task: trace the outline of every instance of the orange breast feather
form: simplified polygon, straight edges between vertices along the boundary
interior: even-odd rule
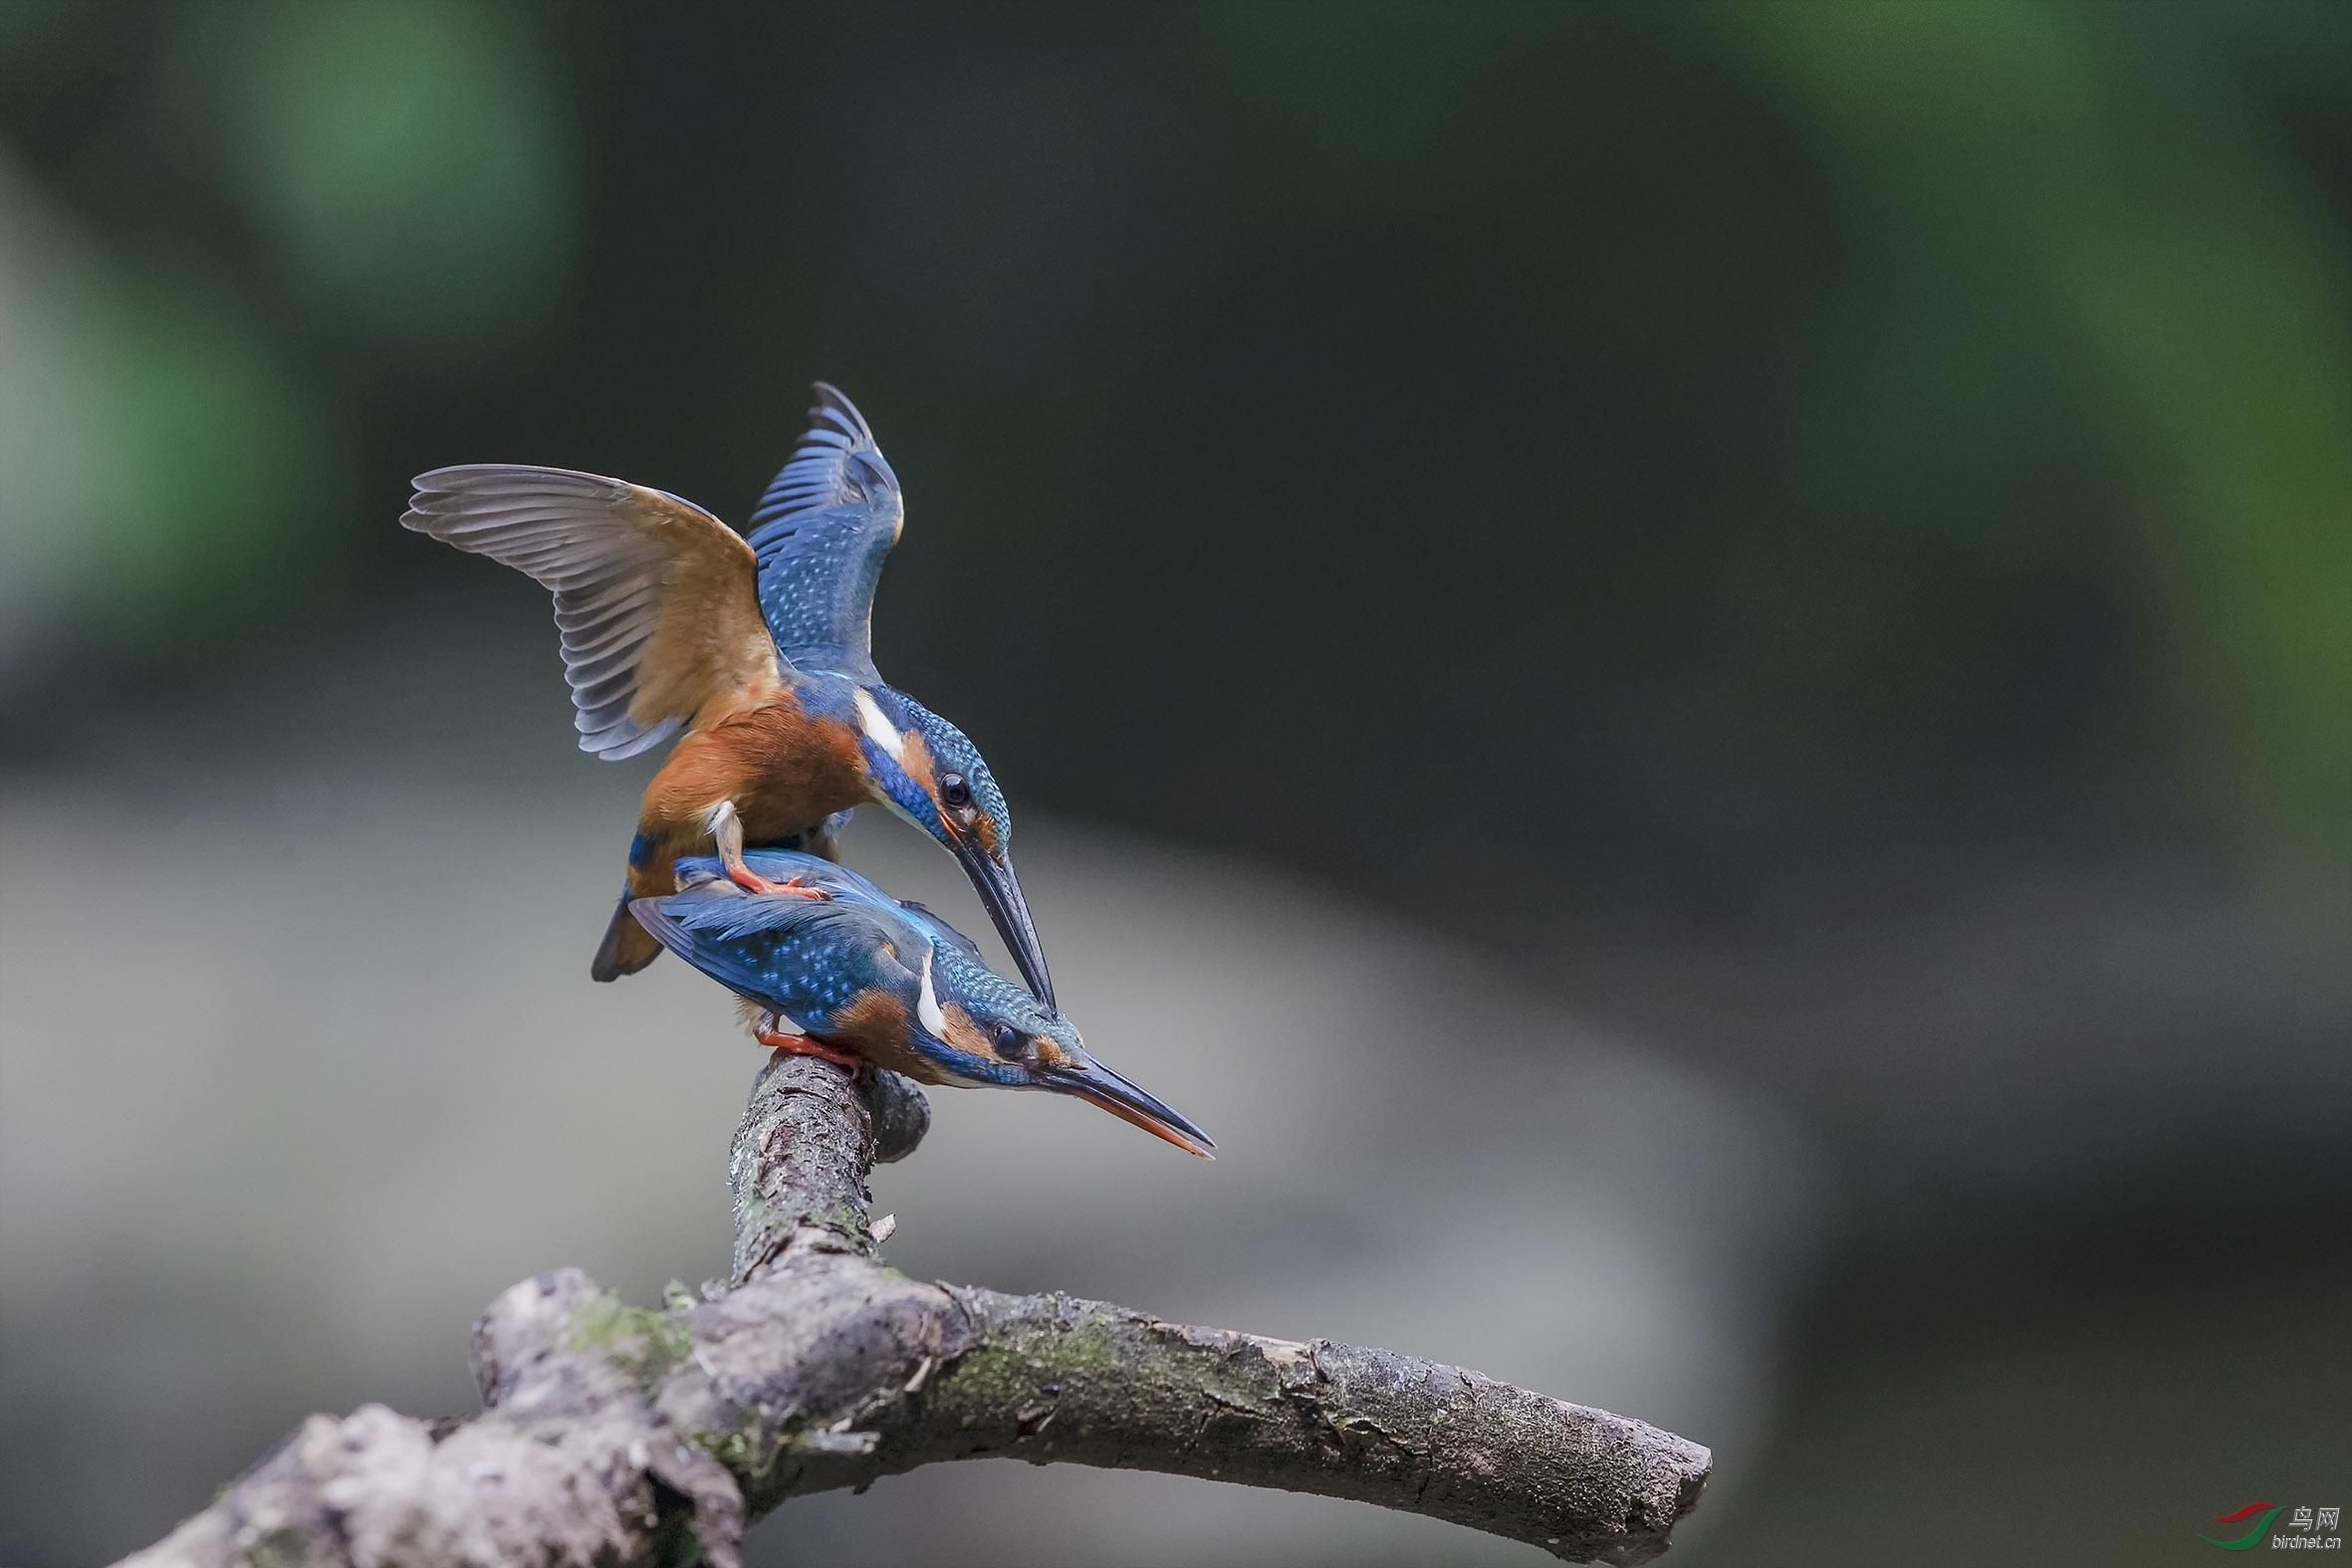
[[[916,1055],[907,1044],[909,1017],[905,1004],[888,992],[876,990],[863,994],[833,1015],[827,1039],[854,1047],[871,1062],[931,1085],[947,1081],[937,1068]]]
[[[698,727],[681,741],[647,788],[643,804],[644,826],[699,825],[705,814],[721,800],[734,800],[750,842],[771,841],[795,833],[865,799],[856,735],[843,724],[809,714],[788,691],[779,691],[772,700],[757,707],[739,708],[713,727]]]

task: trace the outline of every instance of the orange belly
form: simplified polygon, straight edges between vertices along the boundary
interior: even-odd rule
[[[710,812],[723,801],[734,801],[749,845],[787,838],[866,799],[857,735],[849,726],[809,714],[789,695],[781,701],[735,714],[682,738],[643,792],[638,829],[642,846],[630,857],[629,884],[633,897],[672,892],[671,865],[679,855],[713,850],[707,824]]]

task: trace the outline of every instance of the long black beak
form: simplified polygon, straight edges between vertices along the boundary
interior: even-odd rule
[[[1121,1075],[1090,1059],[1078,1064],[1036,1069],[1034,1075],[1044,1087],[1078,1096],[1192,1154],[1213,1160],[1214,1141],[1197,1125]]]
[[[1042,949],[1042,945],[1016,875],[1009,860],[998,860],[972,836],[950,831],[951,845],[1032,993],[1049,1008],[1058,1011]]]

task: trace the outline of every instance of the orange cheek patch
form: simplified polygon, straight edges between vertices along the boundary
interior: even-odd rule
[[[917,732],[909,731],[906,735],[898,760],[903,769],[930,799],[937,800],[937,779],[935,766],[928,749]]]
[[[950,1003],[941,1008],[946,1042],[960,1050],[985,1058],[998,1059],[985,1033],[960,1005]]]

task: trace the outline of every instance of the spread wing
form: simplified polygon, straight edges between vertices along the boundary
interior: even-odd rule
[[[759,562],[759,605],[779,647],[794,664],[878,682],[870,651],[870,611],[882,566],[902,528],[904,509],[898,483],[861,415],[837,389],[820,381],[809,428],[753,514],[748,536]]]
[[[661,742],[709,706],[762,700],[782,689],[776,649],[761,618],[755,594],[756,560],[749,546],[710,514],[666,493],[587,473],[519,465],[467,465],[420,475],[402,526],[516,567],[552,589],[582,749],[609,760],[631,757]]]

